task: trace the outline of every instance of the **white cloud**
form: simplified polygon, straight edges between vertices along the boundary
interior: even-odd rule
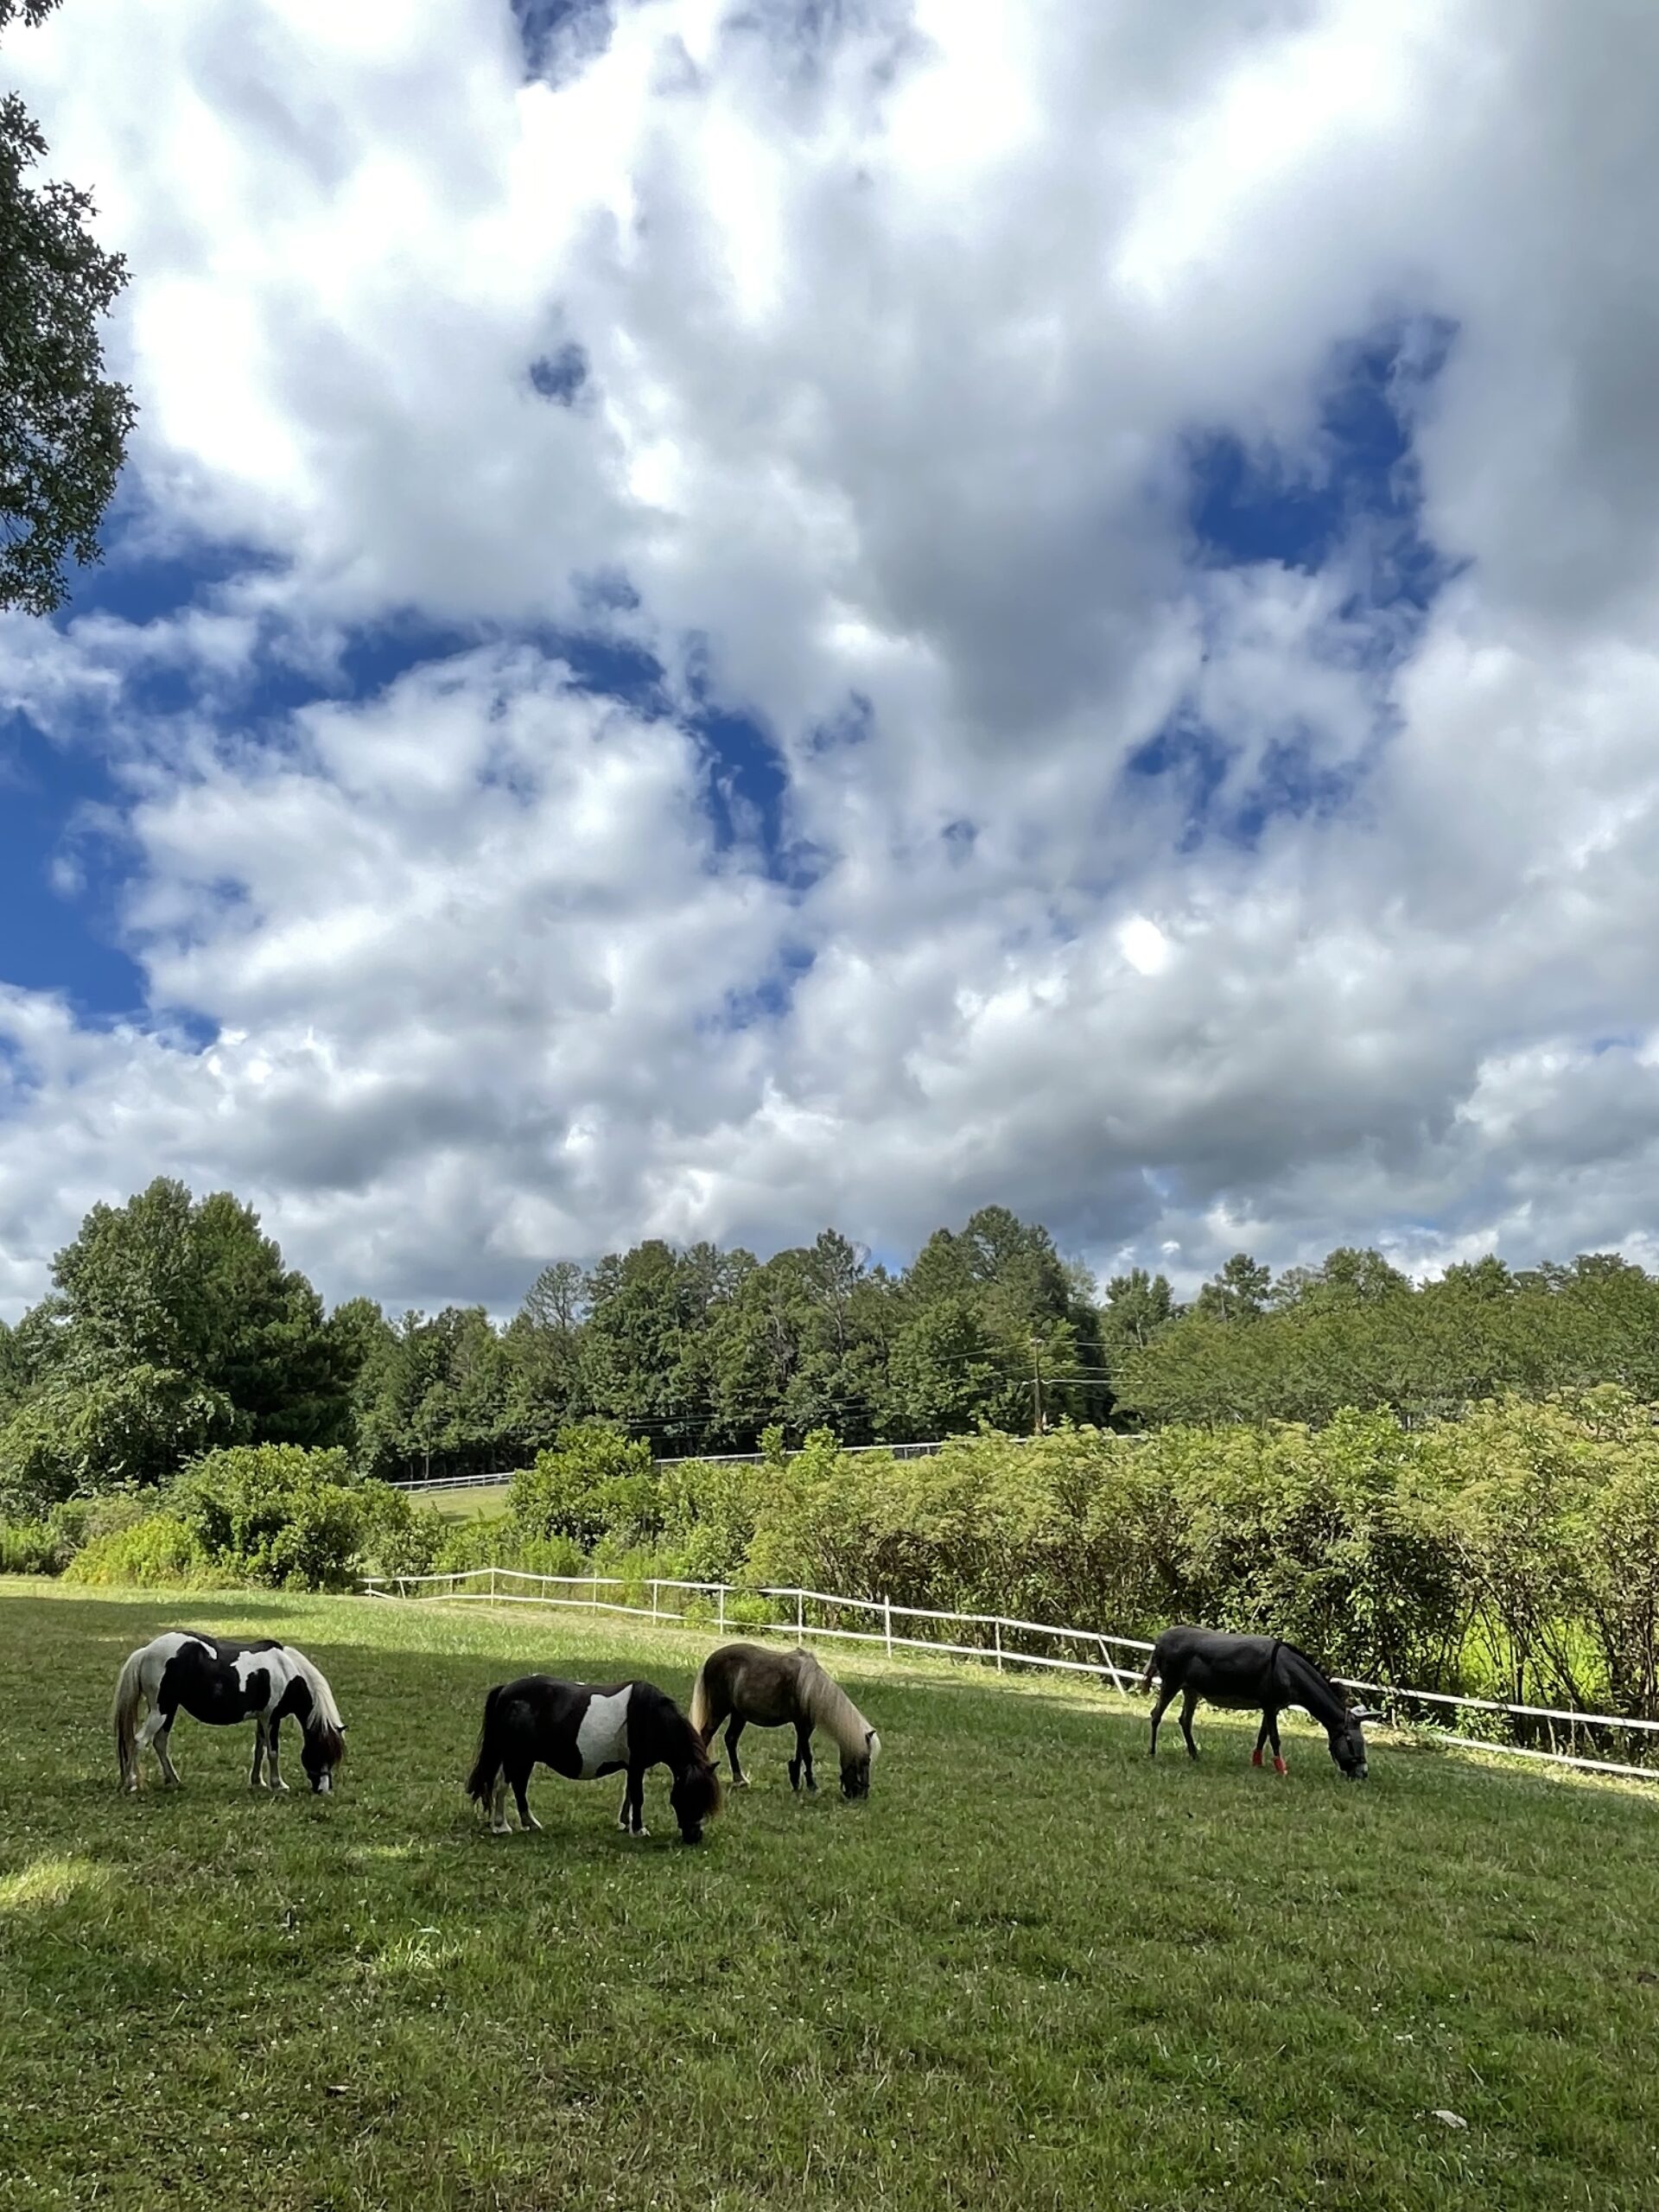
[[[1521,1257],[1600,1242],[1645,1250],[1654,1202],[1656,827],[1659,179],[1648,152],[1659,21],[1617,5],[1294,3],[772,7],[639,0],[568,19],[542,81],[526,81],[509,10],[448,0],[408,9],[79,0],[8,48],[65,173],[90,182],[135,274],[119,344],[144,409],[133,466],[150,543],[233,537],[270,560],[173,619],[0,632],[0,695],[118,763],[135,873],[125,913],[156,1019],[109,1033],[13,990],[0,1017],[30,1084],[0,1122],[0,1298],[25,1296],[81,1205],[168,1166],[254,1194],[332,1290],[508,1298],[540,1258],[658,1232],[781,1242],[831,1218],[887,1248],[988,1197],[1041,1214],[1097,1258],[1171,1249],[1189,1276],[1247,1242],[1278,1261],[1374,1236],[1425,1265],[1489,1238]],[[1452,329],[1445,369],[1407,387],[1427,536],[1460,569],[1418,633],[1365,604],[1373,543],[1363,527],[1318,575],[1198,562],[1185,522],[1185,440],[1208,429],[1318,474],[1320,404],[1336,350],[1402,316]],[[493,645],[415,670],[385,695],[251,720],[255,654],[324,666],[351,626],[403,610],[506,633],[580,619],[584,579],[613,574],[639,594],[616,626],[662,656],[679,713],[650,718],[573,693],[537,648]],[[765,721],[785,779],[784,834],[817,851],[818,879],[793,898],[768,875],[756,825],[720,847],[690,715],[693,674]],[[1124,775],[1178,707],[1225,741],[1211,806],[1254,834],[1192,838],[1192,766]],[[535,395],[529,365],[579,346],[588,375],[568,407]],[[192,679],[189,715],[145,715],[142,675],[163,665]],[[1290,741],[1314,804],[1274,799]],[[782,1012],[764,987],[810,956]],[[218,1028],[204,1052],[168,1025]]]

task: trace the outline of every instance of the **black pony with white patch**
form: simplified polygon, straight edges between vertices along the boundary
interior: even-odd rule
[[[486,1695],[478,1756],[466,1787],[474,1802],[490,1807],[492,1833],[507,1834],[506,1791],[512,1788],[523,1829],[540,1827],[529,1810],[526,1792],[531,1770],[539,1762],[568,1778],[587,1780],[620,1771],[627,1777],[617,1825],[636,1837],[644,1837],[643,1795],[645,1773],[658,1764],[667,1765],[672,1777],[670,1802],[686,1844],[701,1842],[703,1823],[721,1809],[720,1780],[698,1734],[672,1700],[651,1682],[637,1680],[605,1689],[537,1675],[493,1688]]]
[[[1190,1758],[1198,1757],[1190,1724],[1200,1697],[1222,1708],[1262,1711],[1262,1719],[1251,1763],[1262,1765],[1263,1743],[1271,1742],[1274,1770],[1282,1776],[1288,1770],[1281,1752],[1277,1722],[1280,1712],[1291,1706],[1301,1706],[1326,1731],[1332,1758],[1345,1778],[1363,1781],[1369,1770],[1362,1722],[1369,1715],[1351,1702],[1307,1656],[1281,1639],[1259,1635],[1220,1633],[1182,1624],[1166,1630],[1156,1641],[1140,1687],[1146,1690],[1156,1676],[1161,1685],[1151,1716],[1150,1755],[1155,1757],[1159,1724],[1177,1694],[1184,1697],[1179,1722]]]
[[[293,1717],[302,1730],[301,1762],[314,1792],[327,1794],[344,1751],[344,1726],[329,1686],[319,1669],[300,1651],[274,1641],[236,1643],[193,1631],[165,1631],[129,1656],[118,1679],[113,1719],[122,1789],[133,1792],[140,1787],[139,1753],[154,1748],[166,1787],[181,1786],[169,1751],[170,1731],[180,1710],[211,1726],[256,1723],[255,1747],[249,1786],[262,1787],[262,1769],[268,1762],[270,1789],[287,1792],[278,1768],[282,1721]],[[140,1725],[138,1713],[147,1704],[149,1714]]]

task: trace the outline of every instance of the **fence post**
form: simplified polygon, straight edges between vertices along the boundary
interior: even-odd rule
[[[797,1611],[796,1631],[798,1644],[804,1640],[804,1594],[798,1588],[795,1592],[797,1599]]]
[[[994,1624],[994,1630],[996,1669],[999,1673],[1003,1672],[1003,1660],[1001,1631],[1001,1622],[999,1618]]]
[[[490,1570],[490,1594],[493,1600],[497,1597],[497,1570],[495,1565],[492,1564]]]
[[[596,1609],[598,1577],[596,1571],[589,1574],[589,1590],[590,1607]]]
[[[657,1580],[653,1579],[652,1584],[652,1618],[655,1624],[658,1618],[658,1594],[659,1586]]]
[[[723,1634],[725,1628],[725,1609],[726,1586],[723,1583],[718,1586],[717,1599],[717,1624],[719,1632]]]
[[[884,1595],[884,1621],[887,1656],[891,1658],[893,1650],[892,1608],[890,1596]]]

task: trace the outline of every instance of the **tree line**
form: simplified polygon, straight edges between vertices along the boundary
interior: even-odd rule
[[[123,1206],[96,1205],[52,1267],[52,1290],[13,1327],[0,1325],[0,1510],[26,1516],[64,1497],[164,1480],[208,1451],[232,1446],[289,1445],[341,1449],[358,1475],[440,1478],[526,1465],[573,1422],[606,1421],[662,1458],[752,1450],[774,1429],[791,1444],[818,1430],[855,1445],[995,1430],[1330,1421],[1344,1406],[1389,1412],[1409,1427],[1509,1390],[1533,1397],[1607,1382],[1659,1401],[1659,1281],[1618,1256],[1591,1255],[1517,1273],[1489,1258],[1416,1285],[1376,1251],[1340,1247],[1319,1266],[1273,1273],[1241,1253],[1182,1305],[1166,1276],[1135,1268],[1098,1287],[1086,1268],[1062,1255],[1047,1230],[995,1205],[932,1234],[903,1269],[883,1266],[834,1230],[763,1261],[746,1249],[647,1241],[586,1267],[566,1258],[544,1267],[505,1325],[475,1306],[392,1315],[365,1297],[332,1308],[231,1192],[194,1198],[181,1183],[160,1178]]]

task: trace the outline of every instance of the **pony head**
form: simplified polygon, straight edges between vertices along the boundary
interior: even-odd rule
[[[344,1730],[318,1718],[304,1729],[300,1761],[315,1794],[331,1794],[334,1772],[345,1753]]]
[[[850,1756],[843,1754],[841,1768],[841,1785],[843,1796],[850,1800],[860,1800],[868,1796],[870,1786],[872,1760],[880,1749],[880,1740],[874,1730],[867,1728],[864,1732],[864,1742],[861,1752]]]
[[[1367,1751],[1361,1723],[1370,1716],[1363,1708],[1349,1706],[1345,1710],[1342,1719],[1328,1732],[1331,1755],[1344,1778],[1354,1781],[1365,1781],[1368,1771]]]
[[[720,1811],[723,1797],[717,1769],[702,1755],[699,1742],[696,1755],[671,1783],[670,1802],[685,1844],[693,1845],[702,1842],[703,1823]]]

